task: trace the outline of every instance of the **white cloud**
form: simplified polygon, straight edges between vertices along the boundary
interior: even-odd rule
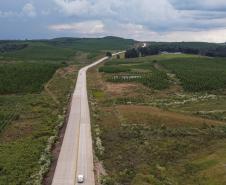
[[[80,15],[84,13],[87,13],[89,11],[90,5],[88,1],[86,0],[77,0],[73,1],[67,0],[54,0],[55,2],[60,8],[59,10],[63,12],[68,15]]]
[[[8,3],[8,7],[0,8],[0,18],[8,18],[18,20],[18,24],[25,22],[35,26],[42,24],[46,25],[38,30],[48,27],[52,30],[49,34],[63,35],[79,37],[79,36],[86,37],[92,36],[111,35],[134,38],[138,40],[178,40],[198,40],[219,41],[223,42],[226,38],[223,31],[226,26],[226,0],[140,0],[55,0],[41,0],[37,1],[31,0],[14,1],[18,4],[13,7],[18,7],[18,10],[12,9],[10,12],[10,3]],[[25,18],[33,18],[31,20]]]
[[[12,11],[0,11],[0,17],[4,18],[13,17],[21,17],[25,16],[32,17],[36,17],[36,14],[37,16],[36,10],[32,3],[26,3],[23,7],[21,11],[20,12]]]
[[[50,25],[49,28],[50,29],[56,31],[68,31],[75,32],[81,34],[99,34],[104,32],[104,27],[105,27],[102,21],[96,20],[94,21],[87,21],[75,23],[65,24]]]
[[[54,1],[58,7],[60,12],[62,12],[66,15],[73,16],[73,15],[85,18],[97,17],[100,18],[102,17],[107,18],[120,20],[129,21],[133,20],[137,22],[141,22],[158,20],[165,21],[170,19],[168,18],[176,18],[177,13],[172,6],[167,0],[158,0],[160,1],[152,0],[108,0],[109,1],[103,0],[94,0],[96,1],[90,0],[54,0]],[[161,8],[155,8],[159,6]]]
[[[171,32],[160,36],[159,39],[159,40],[164,41],[164,40],[171,41],[194,41],[213,42],[220,43],[225,42],[226,34],[226,27],[225,29],[221,28],[223,29],[217,29],[198,31],[193,31],[195,32],[189,31]]]
[[[35,17],[36,16],[36,12],[35,8],[32,3],[29,3],[25,4],[23,8],[21,13],[30,17]]]
[[[226,35],[226,28],[222,29],[217,29],[198,31],[177,31],[167,32],[161,33],[150,30],[141,25],[128,24],[126,25],[119,25],[116,32],[114,31],[108,30],[110,31],[105,34],[107,35],[124,36],[122,37],[129,38],[133,38],[140,41],[173,41],[178,42],[183,41],[187,41],[208,42],[214,42],[221,43],[225,41]]]
[[[50,29],[59,30],[57,31],[74,30],[79,31],[81,35],[88,34],[100,34],[100,32],[102,36],[106,36],[110,35],[114,36],[118,36],[126,38],[132,38],[141,41],[176,41],[174,42],[187,41],[216,42],[220,43],[224,41],[225,41],[226,35],[226,28],[224,29],[217,29],[198,31],[178,31],[162,32],[164,33],[153,31],[142,25],[138,24],[129,23],[127,24],[115,23],[113,24],[105,25],[103,30],[102,28],[101,31],[91,31],[87,33],[87,26],[78,26],[79,24],[72,24],[56,25]],[[82,25],[86,25],[87,24],[80,24]],[[88,28],[91,30],[93,29]]]
[[[177,8],[183,10],[212,10],[219,11],[226,10],[226,1],[224,0],[168,0]]]
[[[130,23],[126,24],[118,23],[120,24],[114,23],[114,25],[107,28],[106,29],[105,35],[109,35],[118,36],[126,38],[131,38],[142,41],[145,40],[147,40],[147,38],[151,39],[156,38],[157,34],[157,32],[152,31],[148,29],[144,26],[140,24],[136,24]]]
[[[50,15],[51,11],[52,10],[46,9],[48,10],[43,10],[41,11],[41,15],[48,16],[46,15]]]
[[[134,38],[140,40],[163,40],[165,39],[169,41],[171,39],[175,41],[183,40],[210,41],[221,42],[225,40],[224,33],[223,31],[226,26],[226,11],[222,11],[226,4],[226,0],[157,0],[109,0],[53,0],[57,6],[59,11],[65,16],[71,19],[92,20],[92,19],[101,20],[105,23],[104,29],[100,31],[105,35],[113,35]],[[79,30],[78,25],[64,24],[63,27],[69,29]],[[89,32],[90,28],[86,26],[89,30],[85,32],[85,26],[82,26],[82,33]]]
[[[201,30],[202,25],[204,29],[211,28],[215,26],[220,27],[226,26],[226,22],[220,23],[222,19],[226,17],[225,13],[220,12],[201,11],[203,10],[197,11],[178,10],[173,5],[172,1],[177,2],[177,5],[189,7],[191,3],[186,0],[182,1],[174,0],[129,0],[131,1],[125,0],[82,0],[54,0],[60,12],[67,16],[75,16],[81,19],[95,19],[108,21],[109,20],[118,21],[118,23],[123,23],[127,24],[130,23],[143,25],[148,28],[155,31],[162,32],[173,30],[179,31],[185,29],[195,29]],[[218,3],[224,3],[225,0],[218,0]],[[207,4],[213,1],[209,0],[204,0]],[[192,4],[202,3],[202,1],[195,2]],[[192,3],[195,0],[191,0]],[[209,21],[210,18],[213,21]]]
[[[17,13],[10,11],[0,11],[0,17],[3,18],[11,17],[17,15]]]

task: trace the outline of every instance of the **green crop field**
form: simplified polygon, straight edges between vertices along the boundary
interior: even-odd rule
[[[132,59],[111,60],[91,70],[88,75],[88,83],[92,112],[93,136],[96,156],[102,162],[107,174],[103,173],[100,179],[104,185],[112,185],[116,184],[131,185],[211,185],[222,185],[226,184],[226,171],[225,167],[226,157],[225,153],[226,129],[226,122],[225,69],[225,58],[210,58],[196,55],[174,54],[165,54],[148,57]],[[144,84],[144,78],[150,85]]]
[[[99,68],[99,72],[112,73],[117,73],[126,72],[130,72],[131,70],[130,69],[126,67],[114,66],[104,66]]]
[[[146,57],[141,57],[133,59],[112,59],[91,69],[87,75],[91,114],[93,143],[96,155],[106,172],[101,174],[100,179],[103,185],[195,185],[226,185],[226,154],[226,123],[226,98],[225,94],[226,84],[226,63],[224,58],[212,58],[195,55],[175,54],[165,54]],[[137,43],[132,40],[113,37],[95,39],[61,38],[49,40],[23,41],[2,41],[0,49],[0,184],[6,185],[41,184],[44,177],[47,173],[51,162],[55,162],[57,156],[52,156],[51,149],[65,120],[71,93],[74,87],[78,70],[83,66],[93,61],[95,57],[104,55],[108,50],[112,52],[129,48]],[[185,46],[201,48],[205,50],[215,45],[212,44],[197,43],[185,43]],[[181,44],[174,43],[178,48]]]
[[[168,88],[169,84],[168,78],[165,72],[161,71],[155,69],[153,65],[155,60],[154,60],[147,58],[142,58],[140,59],[135,59],[125,60],[121,59],[117,60],[115,59],[108,62],[103,66],[99,68],[99,72],[103,72],[108,75],[106,75],[107,81],[116,83],[135,82],[140,83],[150,88],[157,89],[159,89],[157,90]]]
[[[152,87],[156,89],[163,89],[168,87],[167,82],[167,71],[175,75],[180,81],[182,86],[185,91],[196,92],[200,92],[218,90],[224,89],[226,86],[226,62],[224,58],[211,58],[199,56],[191,55],[172,55],[159,55],[148,57],[133,59],[127,59],[113,60],[107,63],[103,66],[99,68],[99,72],[110,73],[119,73],[119,75],[108,75],[108,79],[109,79],[113,82],[127,82],[138,81],[149,87]],[[141,78],[124,78],[125,74],[132,76],[137,74],[138,72]],[[166,69],[163,70],[159,70],[154,67],[156,63]],[[146,74],[149,73],[149,75]]]
[[[195,57],[197,58],[190,57],[192,58],[184,58],[183,60],[179,58],[172,59],[163,61],[159,61],[164,67],[168,69],[178,77],[181,81],[183,88],[187,91],[197,92],[202,91],[218,90],[226,87],[226,61],[224,58],[220,59],[216,58],[204,58],[200,57],[200,58]]]
[[[60,61],[65,60],[74,55],[76,51],[70,48],[64,48],[56,47],[44,42],[34,42],[24,41],[24,43],[28,44],[28,47],[27,47],[23,49],[10,52],[2,53],[0,53],[1,58],[7,60],[14,60],[12,59],[21,60],[44,60],[42,61],[51,60],[55,60],[57,61],[62,60]]]
[[[42,64],[38,65],[32,63],[29,67],[25,67],[19,63],[15,67],[24,67],[24,69],[34,73],[24,73],[20,79],[24,78],[28,84],[21,83],[23,89],[23,94],[18,93],[14,94],[0,95],[0,184],[10,184],[14,185],[25,184],[35,184],[35,182],[41,183],[43,176],[47,173],[51,160],[51,148],[57,137],[57,134],[64,121],[64,116],[68,101],[69,96],[74,86],[77,70],[72,68],[70,70],[64,69],[60,69],[60,73],[53,75],[54,69],[57,65]],[[44,79],[46,83],[51,77],[51,80],[45,89],[39,89]],[[36,85],[29,82],[29,75],[34,80],[38,81]],[[13,83],[20,85],[19,81],[14,79]],[[24,72],[21,68],[18,68],[19,72]],[[13,90],[16,90],[15,86],[11,86]],[[31,94],[30,90],[35,90],[35,92]],[[35,69],[40,69],[38,74]],[[13,74],[10,70],[9,72]],[[50,75],[50,70],[52,74]]]
[[[43,178],[48,172],[51,162],[56,161],[56,156],[51,154],[53,145],[57,141],[60,128],[64,125],[65,119],[71,94],[75,85],[78,70],[83,66],[91,63],[99,56],[104,56],[107,51],[112,50],[125,49],[134,43],[135,41],[109,37],[101,39],[81,39],[65,38],[48,40],[20,41],[0,41],[0,185],[26,185],[42,184]]]
[[[11,62],[13,63],[0,63],[0,94],[7,94],[24,93],[28,93],[39,92],[43,89],[44,83],[45,83],[52,77],[56,70],[61,65],[49,63],[44,63],[30,62],[32,63],[24,62],[15,62],[17,63]]]

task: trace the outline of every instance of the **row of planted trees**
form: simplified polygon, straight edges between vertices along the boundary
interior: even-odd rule
[[[29,45],[27,44],[11,44],[5,43],[7,44],[1,44],[0,47],[0,53],[9,52],[10,52],[23,49],[27,47]]]
[[[160,53],[164,52],[175,53],[179,53],[190,54],[207,56],[214,57],[226,57],[226,46],[224,45],[219,45],[214,47],[206,48],[197,47],[190,45],[192,46],[189,46],[181,44],[181,45],[172,44],[166,43],[168,44],[152,45],[145,47],[140,47],[136,48],[128,49],[125,54],[125,58],[133,58],[142,57],[160,54]]]
[[[151,72],[153,73],[136,74],[120,75],[115,75],[108,78],[108,81],[116,83],[129,82],[137,82],[142,84],[150,88],[156,89],[159,90],[166,89],[169,85],[169,81],[167,76],[164,72],[156,71]]]

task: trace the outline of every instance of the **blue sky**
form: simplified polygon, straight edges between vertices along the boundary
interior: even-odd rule
[[[47,0],[0,0],[0,39],[32,39],[49,38],[70,36],[75,37],[100,37],[110,35],[140,40],[157,41],[197,41],[222,42],[226,42],[226,0],[135,0]]]

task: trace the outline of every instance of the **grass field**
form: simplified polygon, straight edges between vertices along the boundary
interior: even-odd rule
[[[226,182],[226,171],[224,165],[226,161],[225,153],[226,129],[226,104],[225,87],[221,85],[222,91],[187,91],[178,76],[174,74],[174,71],[185,69],[181,66],[192,67],[198,66],[199,74],[205,73],[205,70],[213,68],[213,62],[215,62],[217,67],[225,64],[222,59],[213,59],[189,55],[160,55],[151,57],[125,60],[112,60],[89,71],[88,79],[88,85],[90,93],[90,99],[92,107],[92,117],[95,152],[99,160],[102,162],[107,174],[103,173],[100,179],[104,185],[113,185],[117,184],[122,185],[191,185],[224,185]],[[109,77],[122,75],[120,76],[124,77],[132,72],[136,72],[136,74],[151,73],[156,70],[162,72],[167,75],[168,87],[163,89],[156,89],[152,87],[148,87],[134,80],[123,80],[115,82],[109,81]],[[96,69],[104,68],[114,66],[130,69],[130,72],[120,72],[108,73],[108,71],[100,72]],[[202,70],[200,66],[205,66]]]

